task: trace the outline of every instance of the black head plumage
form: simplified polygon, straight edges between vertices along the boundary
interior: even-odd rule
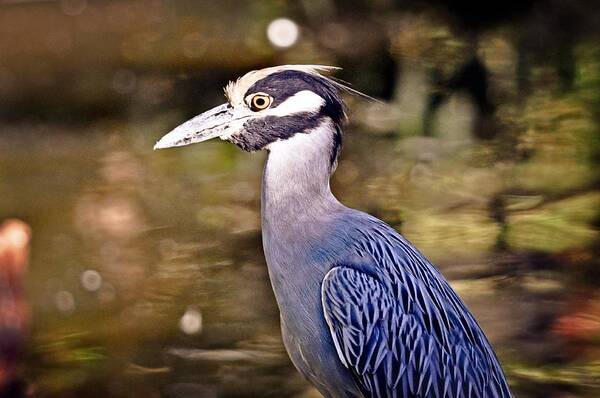
[[[251,86],[246,93],[246,96],[258,92],[263,92],[273,97],[273,103],[270,107],[275,107],[282,103],[287,99],[301,91],[311,91],[323,98],[324,103],[319,113],[320,115],[330,117],[336,125],[340,125],[345,121],[346,107],[340,92],[340,85],[334,81],[326,77],[297,70],[284,70],[272,74],[258,81]]]

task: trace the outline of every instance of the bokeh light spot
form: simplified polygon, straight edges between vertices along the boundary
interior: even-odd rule
[[[93,292],[99,290],[102,285],[102,277],[98,271],[92,270],[87,270],[82,273],[81,278],[81,283],[84,288],[88,291]]]
[[[73,295],[70,291],[63,290],[56,293],[55,298],[55,304],[58,310],[62,312],[72,312],[75,308],[75,300]]]
[[[274,19],[268,26],[267,35],[269,40],[275,47],[284,48],[293,46],[297,41],[299,37],[299,29],[297,24],[292,20],[285,18]]]
[[[198,309],[197,310],[195,307],[189,306],[183,316],[181,317],[179,322],[179,326],[183,333],[190,335],[199,333],[202,328],[202,316]]]

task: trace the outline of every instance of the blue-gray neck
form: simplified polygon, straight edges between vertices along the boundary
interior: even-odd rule
[[[320,274],[313,268],[320,265],[313,260],[315,251],[325,238],[328,229],[337,214],[344,208],[331,193],[329,182],[332,171],[331,152],[334,141],[335,127],[329,119],[325,119],[318,127],[309,133],[299,133],[288,139],[272,143],[269,147],[269,153],[263,175],[262,198],[262,227],[264,251],[273,284],[277,294],[278,280],[290,272],[298,273],[312,272],[316,275]],[[305,266],[299,267],[298,262],[303,262]]]

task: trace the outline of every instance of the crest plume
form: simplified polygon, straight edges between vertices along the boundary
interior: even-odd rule
[[[290,65],[283,65],[266,68],[249,72],[236,80],[228,83],[224,90],[227,98],[231,104],[239,104],[243,102],[246,91],[256,82],[274,73],[290,70],[298,71],[313,75],[318,76],[326,80],[342,91],[375,101],[377,100],[352,88],[346,83],[340,80],[328,76],[323,73],[329,73],[341,69],[340,67],[323,65],[311,65],[294,64]]]

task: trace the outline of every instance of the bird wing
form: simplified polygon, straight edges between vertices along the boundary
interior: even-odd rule
[[[464,320],[450,310],[444,310],[423,287],[417,286],[418,280],[406,275],[395,281],[370,268],[341,265],[333,268],[326,274],[322,286],[322,298],[324,314],[341,361],[350,371],[366,397],[511,397],[491,348],[486,350],[487,340],[480,344],[472,341],[472,333],[467,326],[460,326]]]

